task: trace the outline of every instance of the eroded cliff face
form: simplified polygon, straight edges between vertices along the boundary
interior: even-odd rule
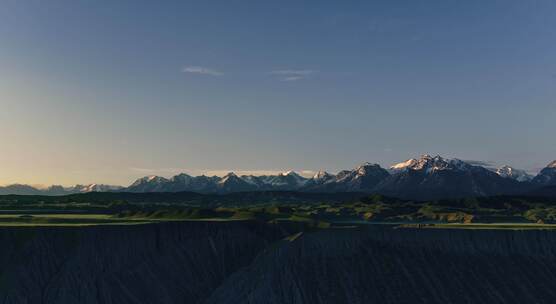
[[[67,228],[5,228],[0,230],[0,303],[554,303],[556,299],[556,233],[551,231],[521,231],[422,229],[392,229],[388,227],[367,227],[351,229],[329,229],[299,234],[283,239],[296,231],[283,226],[249,222],[176,222],[150,225]]]
[[[258,257],[251,266],[233,275],[213,293],[207,303],[554,303],[556,299],[556,233],[549,231],[499,231],[411,229],[387,229],[369,228],[358,230],[331,230],[302,235],[291,242],[287,241]]]
[[[145,225],[121,226],[104,226],[73,228],[12,228],[0,230],[0,238],[2,245],[0,252],[0,303],[197,303],[203,301],[229,275],[252,262],[255,256],[270,244],[285,234],[279,227],[253,223],[182,222]]]

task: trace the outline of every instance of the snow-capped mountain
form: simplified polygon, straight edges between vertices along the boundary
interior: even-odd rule
[[[320,172],[310,179],[302,190],[306,191],[323,192],[368,192],[373,190],[375,186],[381,182],[389,176],[389,173],[377,164],[365,163],[352,170],[345,170],[341,171],[335,176],[329,174],[325,172]]]
[[[180,174],[168,179],[157,176],[151,176],[140,178],[124,190],[131,192],[176,192],[187,191],[203,193],[223,193],[249,191],[278,190],[299,190],[307,181],[307,179],[292,171],[288,171],[277,175],[259,176],[245,175],[241,177],[232,172],[223,177],[202,175],[193,177],[186,174]]]
[[[234,173],[230,172],[216,183],[217,192],[221,192],[225,193],[234,192],[253,191],[259,189],[254,184],[250,183],[239,177]]]
[[[73,193],[78,193],[97,192],[109,192],[118,191],[122,189],[124,187],[119,186],[100,184],[91,184],[87,185],[77,185],[73,187],[67,188],[66,191]],[[56,186],[53,186],[50,188],[54,187]]]
[[[358,167],[354,170],[347,172],[344,171],[339,174],[337,178],[337,183],[344,184],[347,191],[369,191],[371,190],[382,181],[390,176],[390,174],[378,164],[364,163]]]
[[[394,174],[407,169],[408,168],[415,166],[418,161],[418,160],[413,158],[406,161],[392,165],[391,167],[390,165],[389,171]]]
[[[201,193],[225,193],[251,191],[290,191],[313,192],[355,192],[378,193],[395,197],[411,199],[432,199],[526,193],[531,190],[546,186],[556,185],[556,161],[551,162],[534,179],[524,171],[507,166],[503,166],[495,170],[473,165],[458,159],[450,159],[439,156],[422,155],[393,165],[386,170],[377,164],[365,163],[352,170],[344,170],[334,175],[322,170],[309,179],[293,171],[263,176],[245,175],[239,176],[232,172],[222,177],[216,176],[192,176],[182,173],[169,178],[158,176],[148,176],[138,179],[127,188],[100,184],[79,185],[68,187],[54,185],[44,189],[40,189],[27,185],[16,184],[0,187],[0,194],[45,195],[63,195],[76,193],[121,191],[142,193],[143,192],[178,192],[187,191]]]
[[[392,166],[397,172],[375,187],[374,191],[384,194],[403,198],[418,199],[428,199],[462,197],[483,196],[516,193],[523,189],[522,184],[512,179],[503,178],[497,174],[483,167],[475,166],[458,159],[447,159],[440,156],[432,157],[428,155],[424,155],[417,159],[412,159]]]
[[[0,195],[14,194],[15,195],[64,195],[80,193],[97,192],[109,192],[118,191],[124,188],[120,186],[107,185],[101,184],[77,185],[70,187],[64,187],[60,185],[53,185],[46,188],[37,188],[29,185],[17,184],[14,184],[6,186],[0,187]]]
[[[353,170],[342,172],[336,175],[321,171],[316,174],[311,178],[306,178],[293,171],[286,172],[275,175],[258,176],[248,175],[239,176],[231,172],[222,177],[212,176],[213,177],[202,176],[192,177],[185,174],[178,175],[168,179],[157,176],[151,176],[140,178],[124,190],[131,192],[171,192],[188,191],[204,193],[223,193],[249,191],[320,191],[327,192],[350,191],[369,191],[390,174],[377,164],[366,163]]]
[[[408,160],[391,166],[390,169],[396,173],[405,171],[410,170],[422,171],[429,174],[442,170],[468,170],[471,165],[461,160],[457,159],[446,159],[439,156],[432,157],[431,155],[426,154],[417,159],[412,158]]]
[[[263,182],[273,190],[296,190],[304,186],[307,181],[307,179],[301,176],[293,171],[289,171],[284,173],[280,173],[277,175],[265,177]]]
[[[166,187],[170,180],[163,177],[157,176],[147,176],[137,180],[126,189],[126,191],[133,192],[167,192]]]
[[[550,163],[544,168],[543,168],[537,176],[532,180],[534,184],[544,186],[549,186],[556,185],[556,160]]]
[[[526,171],[517,169],[514,168],[506,165],[496,168],[496,172],[499,176],[516,180],[520,182],[527,182],[532,180],[533,176],[529,175]]]
[[[323,170],[319,170],[311,179],[308,180],[304,186],[305,188],[309,188],[321,186],[329,183],[333,183],[336,179],[336,176],[329,173]]]

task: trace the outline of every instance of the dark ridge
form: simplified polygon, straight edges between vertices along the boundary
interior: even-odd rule
[[[208,206],[226,204],[248,205],[263,203],[271,203],[275,202],[284,203],[298,203],[302,202],[309,203],[325,202],[334,203],[348,202],[355,201],[369,194],[354,192],[320,193],[287,191],[254,191],[252,192],[239,192],[224,194],[203,194],[192,192],[154,192],[142,193],[120,192],[93,192],[60,196],[13,195],[0,195],[0,201],[37,202],[39,201],[53,203],[110,203],[120,201],[130,203],[180,203],[196,205],[204,205]]]

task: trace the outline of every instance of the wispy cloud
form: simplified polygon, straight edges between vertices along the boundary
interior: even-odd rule
[[[216,76],[220,76],[224,74],[223,72],[208,68],[199,66],[187,66],[182,69],[182,72],[187,73],[192,73],[205,75]]]
[[[309,75],[315,73],[315,71],[313,70],[275,70],[270,72],[272,73],[270,74],[281,75],[293,75],[304,76]]]
[[[285,81],[295,81],[305,79],[318,72],[314,70],[302,69],[304,70],[298,70],[288,69],[286,70],[274,70],[270,72],[271,75],[275,75],[279,77],[280,80]]]
[[[496,165],[496,163],[491,161],[471,160],[462,160],[465,162],[472,165],[477,166],[481,166],[489,168],[495,167]]]

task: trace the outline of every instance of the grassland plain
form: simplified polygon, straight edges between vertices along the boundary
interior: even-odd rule
[[[79,226],[102,225],[132,225],[166,221],[225,221],[254,220],[264,222],[298,222],[311,227],[326,228],[333,226],[376,224],[386,224],[411,225],[411,227],[436,228],[509,229],[552,229],[556,223],[556,204],[554,198],[516,197],[496,197],[430,201],[416,201],[402,200],[376,195],[367,196],[350,194],[343,196],[339,194],[327,199],[326,196],[289,193],[248,193],[244,195],[252,199],[251,204],[236,194],[232,196],[216,196],[185,193],[186,194],[128,196],[124,193],[92,193],[92,194],[55,197],[33,196],[0,196],[0,226]]]

